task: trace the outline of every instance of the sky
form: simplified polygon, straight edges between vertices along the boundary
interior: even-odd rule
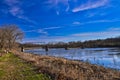
[[[61,41],[65,42],[74,41],[81,41],[98,39],[102,39],[120,36],[120,0],[0,0],[0,25],[7,24],[15,24],[19,26],[20,28],[25,34],[24,38],[22,42],[57,42]]]

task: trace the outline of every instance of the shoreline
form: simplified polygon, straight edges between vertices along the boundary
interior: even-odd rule
[[[85,62],[80,61],[70,60],[62,58],[47,56],[36,55],[34,54],[26,53],[15,51],[13,51],[13,53],[22,59],[28,62],[33,63],[34,63],[34,65],[38,67],[37,71],[39,72],[37,73],[41,72],[47,74],[51,76],[53,80],[88,80],[86,79],[93,80],[116,80],[120,79],[120,71],[115,70],[111,69],[96,65]]]
[[[65,59],[69,61],[73,61],[82,62],[88,64],[99,66],[104,67],[104,68],[113,70],[120,71],[120,69],[108,67],[106,67],[102,65],[97,64],[93,64],[87,61],[76,59],[70,59],[62,57],[52,56],[48,55],[44,55],[31,53],[27,53],[27,54],[31,54],[39,56],[43,56],[43,57],[47,56],[52,58],[56,58]],[[27,52],[22,52],[25,53]],[[117,54],[112,54],[115,55]]]
[[[86,62],[97,65],[106,67],[107,68],[118,70],[120,70],[119,61],[120,61],[119,56],[119,49],[117,48],[102,48],[104,49],[100,48],[88,48],[84,49],[76,48],[71,48],[68,50],[62,49],[64,48],[60,49],[58,49],[54,48],[56,49],[51,49],[48,51],[43,50],[45,49],[36,49],[24,50],[25,53],[30,53],[40,55],[44,55],[53,57],[54,55],[54,57],[63,58],[70,60],[79,61]]]

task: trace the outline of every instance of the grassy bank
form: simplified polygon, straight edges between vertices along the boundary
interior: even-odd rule
[[[14,50],[15,55],[16,55],[23,59],[27,61],[35,64],[38,68],[38,70],[36,71],[49,74],[52,78],[54,80],[120,80],[120,71],[118,71],[110,69],[105,68],[101,66],[93,65],[92,64],[79,61],[68,60],[63,58],[59,58],[48,56],[41,56],[27,53],[23,53],[15,51]]]
[[[34,68],[32,64],[28,63],[27,63],[21,59],[11,53],[7,53],[9,54],[6,54],[0,57],[0,80],[51,80],[48,76],[44,74],[40,74],[39,72],[39,74],[36,72],[35,71],[36,68],[35,67]]]

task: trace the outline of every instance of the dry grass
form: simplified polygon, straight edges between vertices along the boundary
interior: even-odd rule
[[[31,54],[26,53],[22,53],[15,51],[12,52],[16,53],[14,54],[25,60],[28,62],[31,62],[35,64],[38,68],[36,71],[46,73],[50,75],[51,75],[54,80],[120,80],[120,72],[115,70],[105,68],[101,66],[94,65],[87,63],[79,61],[68,60],[63,58],[59,58],[47,56],[42,56]]]
[[[48,76],[40,73],[39,75],[36,71],[35,73],[35,70],[36,68],[31,64],[26,63],[25,61],[17,57],[11,53],[6,54],[2,55],[2,57],[0,57],[0,80],[51,80]]]

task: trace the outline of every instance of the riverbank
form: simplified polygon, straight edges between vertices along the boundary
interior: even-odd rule
[[[40,73],[39,74],[35,71],[36,69],[37,68],[33,65],[28,63],[25,63],[27,62],[23,60],[11,53],[6,54],[4,53],[0,58],[0,80],[51,80],[47,75]]]
[[[120,72],[115,70],[105,68],[101,66],[94,65],[87,63],[79,61],[68,60],[63,58],[59,58],[47,56],[41,56],[27,53],[23,53],[15,51],[14,52],[13,50],[14,54],[28,62],[33,63],[38,67],[37,71],[39,72],[37,73],[44,73],[49,74],[52,78],[54,80],[120,80]]]

